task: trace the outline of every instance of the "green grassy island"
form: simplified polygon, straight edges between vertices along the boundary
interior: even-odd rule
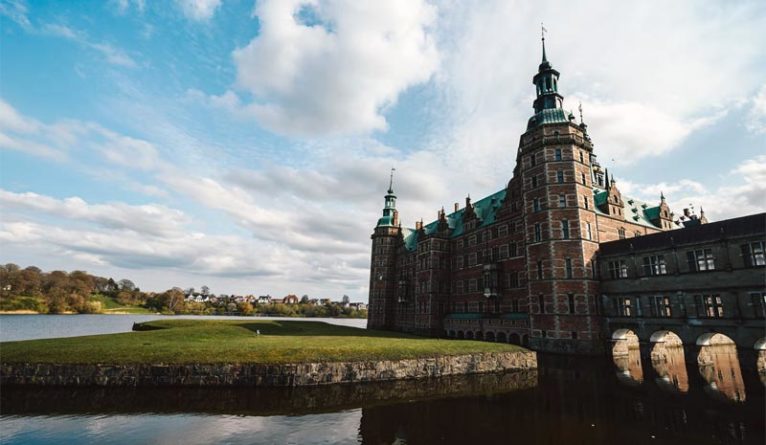
[[[515,345],[465,340],[461,341],[420,337],[399,333],[369,330],[310,321],[236,320],[153,320],[136,326],[137,332],[79,337],[0,343],[0,359],[2,363],[108,364],[133,364],[248,363],[273,364],[394,360],[498,352],[526,351]]]

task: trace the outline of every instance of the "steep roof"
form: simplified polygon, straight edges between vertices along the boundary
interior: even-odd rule
[[[502,189],[472,204],[473,210],[480,222],[479,227],[490,225],[494,223],[496,218],[496,213],[504,201],[506,193],[506,189]],[[465,207],[446,216],[448,226],[451,230],[450,237],[453,238],[464,234],[463,218]],[[416,249],[419,235],[417,230],[410,228],[403,228],[402,232],[406,249],[412,251]],[[423,230],[427,236],[437,232],[439,221],[435,220],[424,226]]]
[[[637,224],[652,228],[659,228],[651,222],[659,217],[660,207],[651,205],[645,202],[632,198],[623,196],[624,207],[623,220],[629,223]],[[597,214],[608,215],[601,211],[599,207],[606,203],[608,199],[608,190],[597,188],[593,189],[594,196],[595,210]]]

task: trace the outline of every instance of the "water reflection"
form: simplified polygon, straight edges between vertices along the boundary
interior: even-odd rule
[[[686,393],[689,389],[689,384],[682,341],[675,333],[667,331],[662,331],[652,335],[651,340],[653,344],[650,356],[652,365],[658,376],[656,382],[660,388],[674,392]]]
[[[622,385],[614,376],[613,363],[601,359],[539,356],[540,370],[536,373],[493,375],[382,384],[342,385],[314,388],[271,389],[243,388],[232,389],[178,388],[149,389],[107,388],[32,388],[4,387],[0,394],[0,437],[3,443],[79,443],[151,443],[188,441],[192,443],[280,443],[442,444],[503,444],[511,442],[529,444],[712,444],[764,444],[763,388],[756,380],[757,390],[748,389],[748,401],[736,404],[714,402],[700,390],[705,383],[699,373],[690,373],[690,392],[674,396],[658,389],[651,377],[639,387]]]
[[[745,401],[745,387],[736,348],[733,342],[729,343],[713,343],[701,346],[698,358],[699,370],[701,375],[707,383],[704,390],[713,397],[739,402]]]

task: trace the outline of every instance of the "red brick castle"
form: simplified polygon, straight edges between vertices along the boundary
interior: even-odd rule
[[[474,202],[467,197],[463,209],[456,204],[453,213],[439,212],[437,220],[427,224],[417,223],[414,229],[401,227],[395,205],[397,200],[391,185],[385,197],[385,207],[372,236],[372,254],[368,328],[393,330],[432,336],[480,339],[524,344],[536,350],[586,354],[601,351],[608,337],[600,287],[602,273],[596,257],[601,243],[642,236],[705,223],[704,213],[678,223],[662,195],[656,203],[647,203],[621,195],[617,182],[599,164],[586,125],[562,108],[563,97],[559,92],[559,74],[547,59],[543,40],[542,61],[533,79],[536,90],[534,112],[520,141],[512,178],[502,190]]]

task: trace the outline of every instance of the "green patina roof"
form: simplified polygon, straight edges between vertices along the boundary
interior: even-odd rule
[[[494,224],[497,210],[502,204],[506,194],[506,189],[503,189],[472,204],[474,211],[480,222],[479,227]],[[446,216],[448,226],[451,230],[450,237],[453,238],[464,234],[463,219],[465,208],[461,209]],[[411,251],[416,249],[419,235],[417,230],[408,228],[402,228],[402,234],[404,238],[405,247]],[[430,235],[436,232],[440,221],[436,220],[424,226],[424,231],[426,235]]]
[[[553,109],[544,109],[532,116],[529,120],[527,129],[530,129],[536,126],[544,124],[565,123],[570,122],[563,109],[557,108]]]
[[[660,206],[651,206],[647,203],[633,198],[627,198],[623,197],[624,204],[623,219],[628,222],[654,228],[658,228],[651,221],[659,218]],[[607,215],[598,208],[607,202],[608,196],[608,192],[603,189],[594,189],[594,194],[595,210],[597,214]]]

